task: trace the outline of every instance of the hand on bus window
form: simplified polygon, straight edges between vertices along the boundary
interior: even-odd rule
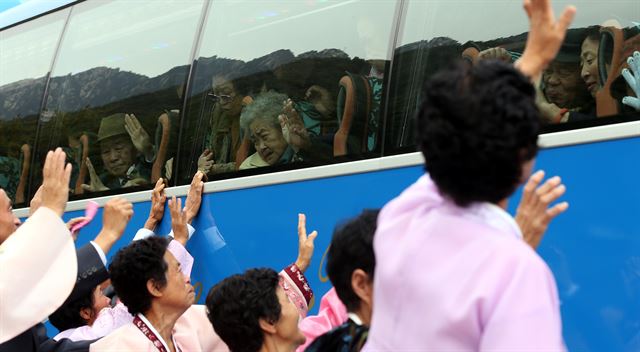
[[[164,192],[165,185],[163,180],[161,177],[156,183],[155,187],[152,191],[151,203],[151,207],[148,219],[145,223],[144,228],[149,230],[154,231],[158,223],[162,220],[164,213],[165,206],[166,196]]]
[[[42,202],[42,186],[40,186],[34,195],[31,201],[30,200],[29,216],[33,215],[37,209],[41,206]]]
[[[123,235],[127,225],[133,214],[133,204],[124,198],[117,197],[110,200],[105,204],[103,212],[103,225],[101,230],[94,241],[103,251],[106,255],[116,241],[117,242]]]
[[[308,267],[311,261],[313,255],[314,247],[314,241],[317,236],[317,231],[313,231],[311,234],[307,235],[306,226],[306,218],[305,214],[298,214],[298,237],[299,243],[298,252],[298,256],[294,264],[304,273]]]
[[[203,188],[204,188],[204,183],[202,180],[204,176],[203,171],[198,171],[194,176],[191,183],[185,202],[185,210],[187,218],[187,222],[191,224],[193,220],[197,215],[201,205]]]
[[[121,187],[123,188],[136,186],[145,185],[149,184],[149,180],[141,177],[137,177],[139,178],[134,178],[130,180],[129,180]]]
[[[310,144],[310,138],[308,132],[305,127],[302,119],[298,113],[293,107],[293,103],[291,99],[287,99],[284,103],[283,112],[278,118],[284,139],[291,147],[296,152],[307,148]]]
[[[171,224],[173,232],[174,239],[180,243],[184,246],[186,246],[188,239],[187,217],[187,213],[182,207],[182,200],[174,196],[168,201],[171,218]]]
[[[144,129],[134,114],[125,114],[125,128],[130,137],[132,142],[137,150],[143,154],[147,162],[152,162],[155,158],[153,147],[148,133]]]
[[[567,202],[562,202],[550,207],[551,204],[565,193],[566,188],[561,182],[560,177],[556,176],[549,179],[541,186],[539,186],[545,176],[544,171],[540,170],[532,175],[529,179],[524,188],[521,200],[516,212],[515,219],[522,232],[525,242],[530,245],[533,249],[537,248],[548,227],[549,223],[558,215],[567,210],[569,205]]]
[[[558,20],[556,20],[552,7],[549,0],[524,0],[524,7],[530,22],[530,28],[527,39],[525,48],[521,58],[516,63],[516,67],[526,75],[536,80],[549,63],[555,58],[564,40],[567,29],[575,16],[576,10],[574,6],[567,6]]]
[[[213,154],[209,149],[205,149],[198,159],[198,170],[203,172],[205,174],[209,174],[215,162],[213,159]]]
[[[87,157],[86,161],[86,165],[89,172],[90,181],[89,185],[83,183],[82,188],[86,191],[93,192],[109,190],[103,183],[99,176],[97,174],[92,164],[90,159]]]
[[[622,99],[622,103],[633,108],[637,111],[640,111],[640,51],[635,51],[627,60],[628,65],[629,69],[626,68],[622,70],[622,75],[633,93],[635,94],[635,97],[630,96],[626,96]]]
[[[480,60],[493,59],[503,61],[508,63],[512,61],[511,54],[506,49],[499,47],[493,47],[495,48],[490,48],[479,52],[476,60]]]
[[[42,200],[41,205],[52,210],[61,216],[64,212],[65,207],[68,199],[69,189],[69,182],[71,174],[71,164],[66,164],[66,155],[60,147],[53,151],[49,151],[46,157],[43,169],[43,178],[41,198]]]

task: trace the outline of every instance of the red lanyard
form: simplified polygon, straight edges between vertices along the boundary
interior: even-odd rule
[[[140,317],[136,315],[133,320],[134,325],[149,339],[158,350],[160,352],[168,352],[163,344],[155,334]],[[177,352],[181,352],[177,345],[175,347]]]

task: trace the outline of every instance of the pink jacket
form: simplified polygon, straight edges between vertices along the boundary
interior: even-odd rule
[[[182,352],[205,352],[216,351],[227,352],[228,348],[226,346],[217,335],[207,318],[204,305],[193,305],[179,318],[174,327],[173,337],[176,344]],[[157,352],[157,348],[153,344],[133,323],[128,323],[94,343],[90,347],[90,352],[119,352],[124,351]]]
[[[318,315],[305,317],[299,324],[300,329],[306,338],[305,343],[297,348],[297,352],[302,352],[319,336],[343,324],[348,318],[347,309],[338,297],[334,287],[322,297],[319,309]]]
[[[511,216],[493,204],[481,203],[463,209],[443,198],[429,176],[425,175],[386,206],[380,214],[374,244],[376,262],[372,324],[364,351],[414,350],[427,351],[479,351],[496,350],[507,351],[526,350],[563,351],[565,347],[563,343],[558,295],[554,277],[546,264],[521,238],[520,230]]]

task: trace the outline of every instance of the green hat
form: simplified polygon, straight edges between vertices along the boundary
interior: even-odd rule
[[[117,113],[102,119],[100,125],[98,133],[98,142],[99,142],[108,138],[120,135],[127,135],[127,132],[125,128],[125,113]]]

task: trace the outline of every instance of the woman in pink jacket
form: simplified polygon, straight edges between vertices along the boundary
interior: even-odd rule
[[[423,103],[418,115],[418,141],[428,172],[381,211],[374,243],[376,262],[372,326],[364,350],[371,351],[516,351],[529,350],[560,351],[565,349],[556,283],[547,265],[523,240],[519,226],[505,210],[507,199],[530,174],[536,154],[540,116],[535,104],[535,89],[531,83],[556,55],[575,12],[569,7],[557,22],[548,0],[524,0],[531,25],[524,54],[515,66],[491,60],[443,71],[432,78],[425,87]],[[557,179],[548,186],[555,187],[550,197],[541,198],[539,207],[546,208],[553,196],[565,192]],[[548,209],[546,221],[566,209],[566,202]]]

